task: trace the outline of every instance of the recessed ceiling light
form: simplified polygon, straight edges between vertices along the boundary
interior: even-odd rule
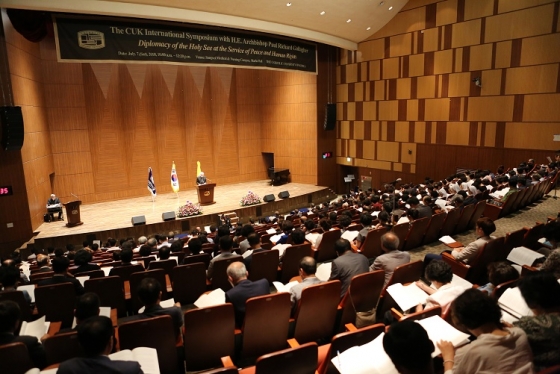
[[[379,3],[379,6],[385,5],[383,4],[386,2],[382,1]]]
[[[351,21],[351,19],[349,19],[345,22],[350,23]]]
[[[290,3],[285,4],[289,7],[293,4],[291,3]]]
[[[320,12],[320,15],[325,15],[325,13],[327,12],[324,11]]]
[[[366,31],[367,29],[369,31],[371,28],[372,27],[367,27]]]
[[[393,9],[393,7],[391,5],[388,9],[389,11]]]

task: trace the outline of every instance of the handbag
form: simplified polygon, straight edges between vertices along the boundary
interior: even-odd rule
[[[349,289],[350,301],[356,316],[355,321],[355,327],[360,328],[372,325],[376,323],[376,307],[368,311],[357,311],[353,302],[351,294]]]

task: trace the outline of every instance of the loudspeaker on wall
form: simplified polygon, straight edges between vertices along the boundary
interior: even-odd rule
[[[268,194],[263,197],[263,200],[268,203],[269,202],[271,202],[275,200],[275,196],[272,194]]]
[[[289,198],[290,195],[288,191],[283,191],[279,193],[278,196],[281,199]]]
[[[6,150],[21,150],[24,139],[24,125],[21,107],[5,106],[0,108],[0,121],[2,125],[2,147]]]
[[[170,212],[166,212],[162,213],[162,220],[165,221],[174,220],[176,218],[175,213],[174,211],[168,211]]]
[[[330,104],[326,104],[325,114],[324,129],[325,130],[334,130],[336,125],[336,104],[328,103]]]
[[[145,216],[133,216],[131,220],[133,226],[141,225],[146,224],[146,221]]]

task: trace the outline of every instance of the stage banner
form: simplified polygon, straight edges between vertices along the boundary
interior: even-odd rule
[[[220,28],[154,21],[105,17],[101,18],[82,16],[54,15],[53,19],[57,52],[59,62],[165,63],[184,64],[204,64],[224,66],[241,66],[270,69],[289,70],[317,73],[317,47],[313,43],[266,34],[224,28]]]

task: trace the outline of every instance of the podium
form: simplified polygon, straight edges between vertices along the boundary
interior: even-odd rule
[[[71,201],[67,203],[63,204],[64,205],[66,209],[67,227],[72,227],[77,226],[83,224],[80,219],[80,209],[81,201],[77,200],[75,201]]]
[[[217,185],[214,183],[209,183],[211,184],[198,185],[197,187],[198,201],[200,205],[210,205],[215,203],[214,198],[214,187]]]

